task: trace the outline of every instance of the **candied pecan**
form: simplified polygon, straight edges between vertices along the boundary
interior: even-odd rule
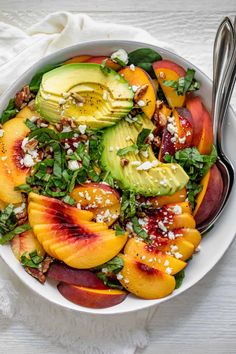
[[[55,126],[56,128],[60,133],[63,129],[63,125],[60,123],[56,123]]]
[[[79,103],[84,103],[85,102],[85,98],[78,94],[79,93],[74,92],[70,94],[72,95],[71,96]]]
[[[79,136],[77,141],[87,141],[88,140],[88,136],[84,134],[83,134]]]
[[[142,100],[143,95],[146,93],[149,86],[150,85],[147,84],[140,86],[135,93],[134,98],[134,102],[138,102],[141,98]]]
[[[154,137],[153,143],[156,147],[160,147],[161,143],[161,138],[159,136],[155,136],[157,137]]]
[[[34,268],[26,266],[24,268],[26,272],[35,278],[41,283],[44,284],[46,280],[46,277],[41,270]]]
[[[46,173],[48,174],[52,174],[53,168],[48,166],[46,169]]]
[[[32,98],[32,94],[31,93],[28,85],[27,85],[23,87],[21,91],[17,92],[15,98],[15,104],[18,109],[20,109],[24,107],[30,100]]]
[[[36,126],[40,128],[41,127],[47,127],[49,123],[47,121],[40,118],[39,118],[36,123],[38,125]]]
[[[35,99],[31,99],[33,100],[29,101],[28,105],[26,106],[28,106],[30,110],[34,111],[35,109]]]
[[[165,79],[166,77],[165,73],[161,71],[160,73],[159,71],[158,77],[162,79]]]
[[[46,257],[43,261],[41,267],[41,269],[42,273],[46,273],[47,272],[49,268],[51,263],[54,261],[52,257],[48,256],[46,256]]]
[[[29,140],[27,144],[25,144],[25,148],[28,150],[33,150],[37,147],[38,143],[38,142],[39,141],[34,138],[33,138]]]
[[[123,167],[128,165],[129,164],[129,160],[125,158],[121,158],[120,161],[121,166]]]
[[[164,125],[165,127],[167,123],[167,119],[166,115],[161,112],[159,112],[159,122],[160,126],[164,127]]]
[[[156,103],[156,108],[159,109],[163,106],[163,101],[161,100],[157,100]]]

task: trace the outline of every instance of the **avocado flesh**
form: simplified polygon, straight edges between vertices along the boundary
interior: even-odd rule
[[[114,179],[116,179],[121,189],[125,190],[129,190],[145,196],[170,195],[183,188],[188,182],[188,176],[179,164],[167,164],[159,162],[156,158],[150,146],[149,145],[148,151],[149,155],[148,158],[144,157],[141,153],[130,152],[121,157],[117,155],[117,150],[133,144],[137,139],[138,134],[143,128],[147,128],[153,130],[155,127],[151,121],[144,115],[142,115],[142,119],[139,121],[142,125],[134,123],[130,124],[124,120],[120,121],[116,126],[106,129],[103,139],[103,150],[101,160],[101,162],[105,170],[109,171]],[[158,161],[158,165],[148,170],[137,170],[138,166],[131,163],[136,162],[143,163],[147,161],[151,162]],[[127,158],[129,161],[128,165],[122,167],[120,161],[122,157]],[[126,137],[130,137],[132,140],[127,141]]]
[[[129,84],[123,77],[113,70],[106,74],[103,73],[100,65],[89,63],[81,63],[77,64],[68,64],[55,69],[43,75],[39,91],[36,97],[36,109],[44,118],[53,123],[59,122],[62,117],[73,118],[79,124],[86,124],[88,127],[97,129],[116,124],[121,118],[126,116],[133,107],[133,92]],[[75,93],[83,98],[84,103],[82,104],[74,99],[70,94]],[[65,95],[69,96],[64,99]]]

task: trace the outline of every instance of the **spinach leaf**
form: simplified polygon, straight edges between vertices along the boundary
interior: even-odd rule
[[[163,60],[162,59],[161,55],[152,49],[150,48],[141,48],[129,53],[129,64],[133,64],[140,67],[146,71],[151,75],[151,77],[155,78],[155,74],[152,67],[152,63],[159,60]]]
[[[124,265],[123,259],[118,256],[115,257],[109,261],[105,263],[94,268],[93,270],[98,271],[99,271],[105,268],[107,273],[109,273],[118,274],[122,269]]]
[[[175,274],[175,278],[176,282],[175,289],[177,289],[181,286],[185,276],[185,272],[186,271],[182,270],[181,271]]]
[[[15,116],[18,111],[15,105],[15,99],[13,98],[14,99],[10,99],[10,100],[7,107],[6,108],[3,112],[0,119],[0,123],[3,124],[11,118]]]
[[[171,80],[164,80],[163,83],[166,86],[174,88],[175,92],[176,90],[177,95],[184,95],[188,92],[199,90],[200,86],[200,83],[194,78],[195,72],[195,70],[193,69],[187,69],[187,71],[185,77],[180,77],[177,81]]]
[[[39,89],[42,79],[43,75],[47,72],[52,70],[64,64],[62,63],[58,63],[60,64],[50,64],[46,66],[40,70],[33,76],[29,85],[30,90],[34,93],[37,93]]]

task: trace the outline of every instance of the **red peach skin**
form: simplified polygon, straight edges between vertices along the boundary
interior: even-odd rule
[[[127,294],[126,292],[121,290],[111,289],[103,290],[93,289],[71,285],[61,282],[58,286],[59,292],[68,300],[78,305],[91,308],[105,308],[114,306],[122,302],[126,298]]]
[[[203,179],[202,182],[203,188],[197,197],[196,201],[197,201],[196,207],[193,214],[195,218],[197,225],[199,225],[205,221],[209,217],[214,214],[220,204],[222,196],[223,188],[223,183],[222,178],[220,172],[215,164],[208,173]]]
[[[50,267],[47,274],[49,278],[59,282],[63,282],[69,284],[85,287],[97,289],[108,289],[108,287],[104,285],[104,284],[95,274],[90,271],[86,270],[80,270],[69,267],[62,263],[53,263]]]

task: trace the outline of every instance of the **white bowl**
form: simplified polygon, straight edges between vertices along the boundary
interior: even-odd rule
[[[99,309],[92,309],[79,306],[67,301],[58,291],[54,283],[48,281],[43,285],[26,273],[20,264],[15,258],[11,250],[10,246],[0,246],[0,256],[23,282],[31,289],[49,301],[63,307],[77,311],[98,314],[114,314],[130,312],[156,305],[171,299],[187,290],[205,276],[221,258],[233,240],[236,232],[236,222],[234,225],[236,205],[236,185],[234,184],[229,202],[219,220],[214,227],[203,239],[201,243],[201,252],[197,253],[189,263],[184,281],[181,287],[173,292],[173,294],[160,300],[145,300],[129,295],[124,302],[111,308]],[[194,68],[196,71],[196,77],[202,84],[199,93],[208,109],[211,109],[211,93],[212,83],[210,79],[196,67],[181,57],[164,49],[154,46],[139,42],[106,40],[108,41],[99,41],[87,42],[61,50],[42,59],[34,65],[14,83],[0,99],[0,113],[6,107],[10,98],[14,97],[15,93],[31,80],[32,76],[40,69],[49,64],[62,62],[74,56],[83,54],[100,55],[108,55],[120,48],[123,48],[129,52],[142,47],[148,47],[153,49],[160,53],[164,58],[172,60],[186,68]],[[234,165],[236,165],[236,156],[235,152],[236,148],[236,115],[230,107],[228,114],[224,133],[225,149],[226,154],[230,158]]]

